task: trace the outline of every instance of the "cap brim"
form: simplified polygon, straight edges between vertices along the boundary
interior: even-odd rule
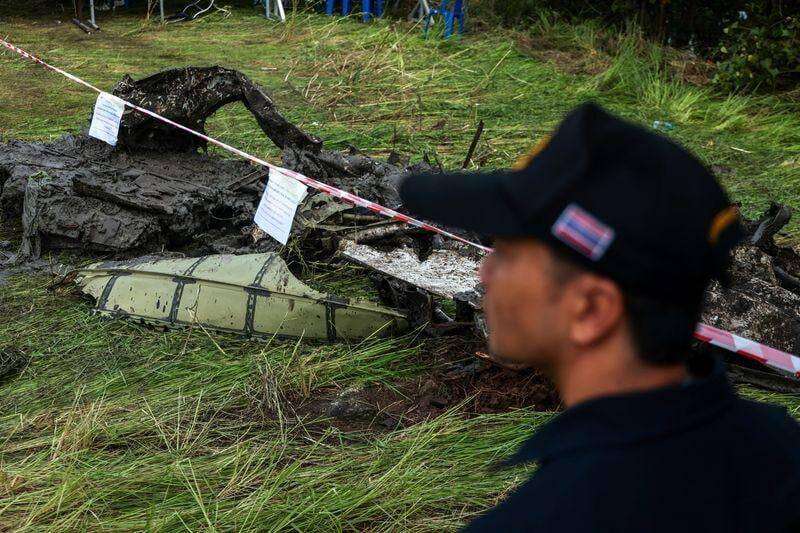
[[[526,234],[524,224],[509,198],[508,187],[504,186],[508,180],[520,178],[515,171],[487,173],[419,174],[407,176],[401,184],[399,191],[404,207],[415,216],[441,224],[492,236],[516,236]]]

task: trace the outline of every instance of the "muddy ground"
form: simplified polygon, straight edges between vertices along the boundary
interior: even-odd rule
[[[438,417],[458,405],[463,405],[465,412],[472,415],[504,412],[514,408],[532,407],[540,411],[554,411],[560,409],[560,401],[551,383],[537,372],[505,369],[475,357],[475,352],[485,350],[485,344],[479,338],[451,337],[427,342],[424,356],[426,366],[432,364],[437,370],[415,377],[386,384],[379,384],[343,389],[329,387],[316,391],[312,398],[294,394],[281,399],[282,415],[287,422],[324,419],[331,425],[343,431],[390,431],[411,426],[427,419]],[[252,386],[250,393],[253,411],[245,416],[273,420],[279,415],[264,392],[271,389],[267,381]]]

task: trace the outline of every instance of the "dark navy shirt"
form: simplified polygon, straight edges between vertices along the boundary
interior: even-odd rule
[[[647,392],[591,400],[564,411],[527,441],[510,463],[537,462],[539,467],[532,477],[501,503],[468,526],[467,531],[603,532],[727,532],[800,532],[800,426],[783,408],[744,400],[735,394],[721,370],[710,377],[684,385]]]

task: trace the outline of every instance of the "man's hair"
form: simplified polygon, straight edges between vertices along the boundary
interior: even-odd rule
[[[638,356],[645,361],[655,364],[673,364],[687,361],[691,355],[690,348],[696,323],[701,309],[702,295],[698,295],[698,300],[694,303],[689,303],[684,306],[663,302],[650,297],[636,294],[620,285],[624,298],[625,310]],[[553,275],[556,282],[563,285],[578,275],[589,271],[561,251],[552,249],[555,266]]]

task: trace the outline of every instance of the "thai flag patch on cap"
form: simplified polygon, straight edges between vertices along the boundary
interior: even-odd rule
[[[570,204],[564,210],[552,227],[552,234],[561,241],[583,255],[595,261],[599,260],[603,256],[615,237],[614,230],[575,204]]]

